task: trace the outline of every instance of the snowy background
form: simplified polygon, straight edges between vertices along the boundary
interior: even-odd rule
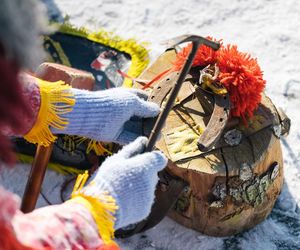
[[[300,249],[300,133],[298,129],[300,125],[300,65],[299,61],[300,53],[300,1],[294,0],[264,0],[260,1],[230,0],[217,1],[209,0],[97,0],[43,0],[47,5],[50,17],[60,21],[68,14],[71,23],[77,26],[84,26],[94,32],[104,27],[107,31],[112,31],[124,38],[134,38],[141,42],[150,42],[149,47],[152,61],[163,52],[164,48],[160,43],[165,40],[183,34],[190,33],[224,39],[224,43],[238,44],[239,50],[250,53],[257,58],[264,73],[267,84],[266,92],[278,106],[282,107],[292,120],[292,127],[289,137],[282,139],[282,146],[284,155],[285,183],[282,193],[272,213],[267,220],[248,232],[230,238],[219,238],[209,237],[183,227],[167,218],[154,228],[145,233],[123,240],[118,241],[123,249],[191,250],[202,249],[268,249]],[[23,164],[17,170],[7,170],[0,174],[0,182],[10,190],[22,195],[29,167]],[[59,191],[64,178],[53,172],[48,171],[43,187],[43,193],[54,203],[60,202]],[[47,204],[42,197],[38,201],[39,207]]]

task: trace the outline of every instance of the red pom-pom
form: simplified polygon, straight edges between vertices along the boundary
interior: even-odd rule
[[[242,117],[245,122],[247,118],[252,117],[261,100],[262,94],[266,83],[263,79],[263,74],[258,64],[256,59],[252,58],[249,54],[240,52],[237,50],[237,46],[229,45],[220,49],[218,55],[218,62],[217,64],[220,70],[220,73],[218,77],[219,81],[223,84],[228,91],[230,96],[231,106],[231,115],[233,116]]]

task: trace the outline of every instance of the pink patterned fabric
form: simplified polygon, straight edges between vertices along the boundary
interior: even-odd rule
[[[22,136],[29,132],[30,130],[33,126],[38,115],[41,100],[40,99],[40,92],[39,87],[36,82],[36,79],[30,75],[26,73],[21,73],[19,76],[20,81],[22,84],[22,94],[24,97],[31,111],[32,117],[28,117],[25,113],[20,113],[20,115],[24,123],[23,132],[22,130],[21,134],[16,134],[10,127],[6,127],[4,130],[5,135],[10,136]]]
[[[0,185],[0,221],[6,224],[10,224],[10,223],[16,212],[19,206],[20,202],[19,197],[7,191],[2,187]]]
[[[50,247],[53,249],[62,250],[66,250],[96,249],[103,244],[99,236],[96,225],[88,210],[85,209],[82,205],[70,203],[68,204],[56,205],[38,209],[29,214],[25,215],[20,212],[17,213],[13,220],[13,226],[19,241],[24,244],[38,249],[44,247]]]
[[[9,228],[12,227],[19,242],[34,249],[43,249],[49,247],[49,249],[62,250],[94,250],[103,248],[103,243],[99,235],[96,223],[88,210],[80,204],[72,203],[66,203],[59,205],[50,206],[38,209],[28,214],[24,214],[18,210],[19,200],[17,196],[7,191],[0,187],[0,221],[6,223]],[[0,241],[0,250],[2,245]]]

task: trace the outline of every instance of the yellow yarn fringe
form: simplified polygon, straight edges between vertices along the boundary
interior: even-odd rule
[[[88,178],[88,170],[83,174],[79,175],[75,183],[74,189],[71,195],[72,199],[68,202],[74,202],[79,203],[85,206],[91,213],[97,225],[100,235],[102,239],[105,244],[110,244],[115,242],[112,239],[114,238],[114,227],[115,219],[114,215],[118,207],[115,201],[111,196],[106,193],[101,194],[101,196],[97,197],[88,196],[82,193],[81,191],[86,182]]]
[[[68,23],[66,23],[58,27],[58,30],[66,34],[68,34],[83,37],[95,42],[97,42],[107,46],[129,54],[131,57],[131,64],[127,74],[134,78],[139,76],[147,66],[149,63],[149,55],[147,50],[144,46],[148,45],[145,43],[138,44],[135,39],[131,39],[125,40],[111,32],[109,32],[102,30],[93,33],[89,32],[86,28],[76,28]],[[132,87],[132,80],[126,78],[123,83],[123,87]]]
[[[76,136],[65,135],[64,140],[64,147],[68,149],[67,150],[71,152],[71,151],[75,150],[76,146],[78,146],[82,143],[86,142],[87,140],[87,147],[86,152],[87,154],[91,152],[92,151],[94,151],[97,156],[104,155],[110,155],[113,153],[103,145],[102,142],[101,142],[84,137]],[[106,144],[107,148],[108,147],[112,144]]]
[[[38,79],[37,80],[40,89],[41,103],[40,108],[37,119],[33,127],[24,137],[28,141],[32,143],[37,143],[44,146],[49,146],[57,138],[50,130],[50,126],[59,129],[63,129],[69,122],[65,119],[60,117],[60,115],[70,112],[75,103],[74,97],[71,91],[67,91],[71,88],[68,84],[67,86],[63,81],[53,82],[49,82]]]
[[[88,146],[86,151],[87,151],[88,154],[90,151],[94,151],[96,155],[104,155],[104,154],[108,155],[112,155],[112,152],[110,151],[101,144],[103,143],[94,140],[90,140],[92,141],[89,141]]]

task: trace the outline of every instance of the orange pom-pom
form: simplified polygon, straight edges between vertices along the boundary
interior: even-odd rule
[[[218,55],[218,60],[217,64],[220,70],[220,73],[218,79],[225,87],[229,92],[231,104],[231,115],[233,116],[242,117],[245,123],[247,118],[251,118],[254,112],[260,103],[263,91],[266,83],[263,79],[263,74],[258,64],[256,59],[252,58],[249,54],[240,52],[237,50],[237,46],[229,45],[220,49]]]

